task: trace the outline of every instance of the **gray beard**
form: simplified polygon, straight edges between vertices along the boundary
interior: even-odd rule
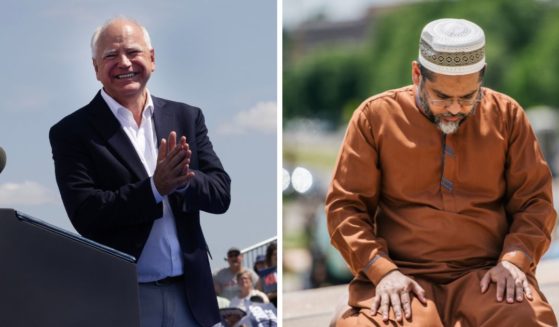
[[[461,119],[460,121],[452,122],[448,122],[442,121],[437,117],[434,119],[437,121],[435,121],[439,129],[445,134],[452,134],[456,132],[461,122]]]
[[[437,126],[442,132],[443,134],[447,135],[451,134],[456,133],[462,121],[467,115],[459,115],[463,118],[461,120],[454,122],[448,122],[441,120],[441,117],[448,116],[453,116],[451,115],[443,115],[435,116],[432,112],[430,108],[429,104],[426,100],[423,94],[423,91],[420,87],[419,98],[419,102],[425,115],[434,122]]]

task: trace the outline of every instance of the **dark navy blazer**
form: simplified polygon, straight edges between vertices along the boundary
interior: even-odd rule
[[[53,126],[49,134],[55,167],[56,178],[65,208],[73,225],[79,233],[86,237],[134,256],[138,258],[146,242],[154,221],[162,216],[162,203],[157,204],[151,191],[150,180],[131,142],[99,92],[89,104],[69,115]],[[202,326],[210,326],[219,322],[220,318],[207,254],[208,247],[201,229],[199,211],[222,213],[228,209],[230,202],[230,179],[216,154],[208,137],[203,115],[201,109],[152,96],[155,109],[153,117],[157,139],[166,138],[172,130],[177,131],[177,139],[185,135],[192,152],[190,167],[195,173],[189,187],[181,193],[176,192],[168,196],[175,219],[184,261],[185,286],[188,302],[195,317]]]

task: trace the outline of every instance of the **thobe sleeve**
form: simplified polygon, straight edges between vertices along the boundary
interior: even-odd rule
[[[510,134],[505,171],[505,176],[507,187],[505,202],[507,214],[510,222],[509,232],[505,238],[500,259],[510,261],[526,272],[534,270],[541,257],[550,245],[551,233],[556,221],[556,213],[553,206],[552,195],[552,176],[543,156],[533,131],[523,110],[518,106],[513,105],[511,123],[509,127]]]
[[[397,269],[396,265],[389,259],[385,241],[375,235],[374,219],[377,208],[380,190],[381,174],[377,148],[373,134],[373,126],[364,112],[369,105],[365,102],[354,114],[349,124],[338,158],[332,181],[329,188],[326,201],[326,210],[329,232],[333,246],[339,250],[355,276],[362,272],[375,284],[390,271]]]

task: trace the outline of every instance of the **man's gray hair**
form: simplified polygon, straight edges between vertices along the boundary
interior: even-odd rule
[[[91,48],[92,58],[95,59],[96,55],[99,37],[109,25],[116,21],[121,20],[125,20],[137,25],[142,29],[145,42],[147,46],[150,51],[152,49],[151,40],[148,32],[146,28],[134,19],[128,17],[122,16],[118,16],[108,20],[102,25],[97,28],[92,36],[90,44]]]

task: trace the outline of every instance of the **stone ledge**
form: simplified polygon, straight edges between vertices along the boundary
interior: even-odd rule
[[[283,293],[283,326],[290,327],[319,327],[328,326],[336,305],[340,302],[346,289],[346,285],[290,292]],[[537,276],[540,287],[557,314],[559,314],[559,259],[543,260],[538,267]]]

